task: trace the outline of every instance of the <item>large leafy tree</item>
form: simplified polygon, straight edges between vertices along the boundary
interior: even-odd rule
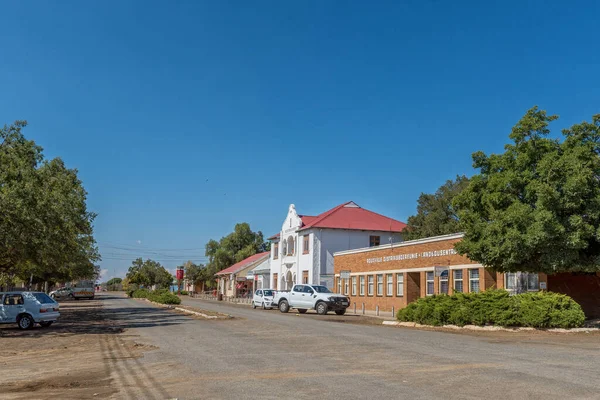
[[[404,240],[410,240],[459,232],[459,226],[458,217],[452,203],[453,199],[467,186],[469,181],[467,177],[463,176],[457,176],[455,180],[449,180],[439,187],[434,194],[421,193],[418,199],[417,214],[409,217],[407,222],[407,226],[402,234]]]
[[[488,155],[478,152],[473,155],[474,165],[481,173],[472,177],[469,185],[454,201],[465,237],[456,247],[458,252],[498,271],[524,271],[553,273],[567,271],[599,271],[600,265],[600,115],[594,115],[592,122],[583,122],[563,131],[564,140],[550,139],[549,123],[557,118],[535,107],[529,110],[513,128],[510,137],[512,143],[505,145],[505,153]]]
[[[262,232],[256,232],[252,231],[248,223],[237,223],[233,232],[217,241],[212,239],[206,244],[206,250],[205,255],[209,258],[209,262],[202,271],[202,279],[211,287],[214,283],[213,278],[216,273],[244,259],[260,252],[268,251],[271,245],[265,241]]]
[[[0,273],[19,276],[28,281],[31,275],[37,280],[48,280],[53,281],[96,277],[98,271],[94,262],[100,259],[93,235],[93,222],[96,215],[86,209],[87,193],[77,175],[77,170],[67,168],[60,158],[45,161],[41,148],[23,135],[22,130],[27,125],[25,121],[18,121],[13,124],[0,129]]]
[[[167,288],[172,284],[174,279],[173,275],[158,262],[150,259],[144,261],[141,257],[133,261],[126,275],[127,283],[147,287],[155,285],[159,288]]]

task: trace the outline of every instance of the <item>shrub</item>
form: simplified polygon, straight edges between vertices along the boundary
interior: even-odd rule
[[[149,294],[148,299],[155,302],[163,304],[180,304],[181,300],[178,296],[166,290],[167,291],[156,291]]]
[[[182,295],[189,295],[188,291],[183,290],[179,293]]]
[[[468,324],[479,325],[522,326],[541,328],[569,328],[583,326],[585,316],[579,304],[566,295],[548,292],[525,293],[512,296],[505,290],[489,290],[478,293],[457,293],[453,295],[438,295],[421,298],[398,311],[397,318],[401,321],[408,321],[437,326],[448,324],[463,326]]]
[[[150,293],[151,293],[149,290],[145,289],[138,289],[134,291],[133,292],[131,297],[136,298],[147,298]]]

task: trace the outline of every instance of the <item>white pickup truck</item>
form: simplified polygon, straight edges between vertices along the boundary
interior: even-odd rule
[[[303,314],[309,309],[315,309],[319,315],[325,315],[329,311],[334,311],[338,315],[344,315],[350,303],[348,297],[332,293],[326,286],[314,285],[301,284],[299,285],[294,285],[291,291],[278,291],[273,300],[273,304],[276,304],[281,313],[287,313],[292,308],[297,309],[299,313]]]

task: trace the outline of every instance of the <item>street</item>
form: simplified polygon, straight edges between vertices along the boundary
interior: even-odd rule
[[[464,334],[375,326],[354,316],[330,316],[283,314],[276,310],[267,311],[243,306],[184,298],[184,305],[232,315],[230,320],[202,320],[157,307],[143,301],[128,299],[119,294],[98,295],[102,305],[100,321],[107,331],[84,332],[74,324],[64,338],[80,341],[85,337],[98,343],[97,349],[72,348],[70,357],[89,363],[88,369],[98,362],[97,374],[103,375],[105,385],[86,392],[77,391],[91,379],[61,386],[47,385],[43,391],[36,391],[33,378],[28,378],[28,386],[20,386],[9,374],[0,378],[0,386],[11,390],[0,395],[2,399],[45,398],[50,394],[60,394],[61,398],[80,398],[84,397],[126,399],[221,399],[344,398],[348,399],[385,398],[427,399],[432,398],[599,398],[600,384],[597,378],[600,370],[600,336],[593,334],[506,333]],[[36,329],[25,335],[12,328],[2,328],[2,347],[22,348],[30,341],[60,333],[60,322],[49,330]],[[40,358],[36,364],[47,362],[39,381],[52,381],[52,369],[60,367],[61,374],[69,374],[64,365],[54,366],[50,359]],[[6,370],[7,359],[2,352],[2,368]],[[25,370],[17,376],[26,377]]]

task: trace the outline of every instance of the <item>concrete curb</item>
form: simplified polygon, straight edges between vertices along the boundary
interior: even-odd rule
[[[220,319],[232,318],[229,316],[225,316],[221,317],[217,316],[211,316],[200,312],[184,309],[186,308],[179,307],[172,305],[163,304],[151,301],[152,300],[146,299],[141,299],[131,298],[133,299],[140,300],[144,300],[154,305],[164,308],[171,309],[182,312],[194,315],[199,316],[206,319],[217,319],[222,318]]]
[[[466,325],[462,327],[454,325],[447,325],[439,326],[425,325],[412,322],[388,321],[383,321],[381,324],[391,326],[398,326],[414,328],[441,328],[457,330],[488,331],[518,332],[529,331],[551,332],[556,333],[586,333],[599,332],[600,328],[579,328],[565,329],[561,328],[543,329],[538,329],[530,327],[508,328],[497,326],[486,326]]]

